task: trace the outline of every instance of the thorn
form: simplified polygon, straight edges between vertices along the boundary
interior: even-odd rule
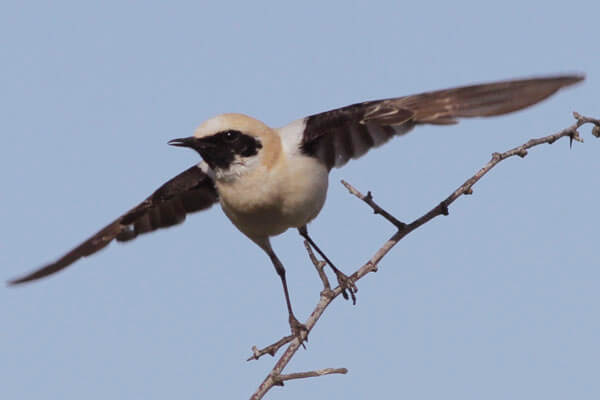
[[[528,154],[527,150],[523,149],[524,150],[519,151],[518,155],[520,156],[518,157],[525,158]]]
[[[378,272],[378,267],[375,263],[374,265],[370,260],[368,263],[370,267],[369,268],[371,272]]]
[[[441,212],[444,216],[448,216],[449,214],[449,210],[447,204],[445,202],[441,202],[439,206],[441,210]]]
[[[579,135],[579,133],[576,128],[569,134],[569,140],[570,138],[569,144],[571,149],[574,141],[581,142],[583,142],[583,140]]]

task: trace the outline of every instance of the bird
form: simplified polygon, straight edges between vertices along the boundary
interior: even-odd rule
[[[300,337],[306,329],[293,312],[287,285],[285,268],[271,246],[271,238],[293,228],[321,255],[335,274],[346,298],[350,295],[355,303],[356,285],[334,265],[308,234],[307,225],[319,214],[325,203],[330,169],[339,167],[396,137],[406,134],[418,125],[448,125],[457,123],[459,118],[488,117],[510,113],[536,104],[563,88],[582,81],[584,76],[574,74],[509,80],[458,87],[387,99],[362,102],[301,118],[279,128],[272,128],[258,120],[243,114],[231,113],[218,115],[203,122],[190,137],[174,139],[167,143],[173,146],[191,148],[200,155],[201,161],[163,184],[147,198],[58,259],[24,276],[8,281],[11,286],[40,279],[64,269],[80,259],[96,253],[113,241],[128,242],[146,233],[176,225],[184,221],[188,214],[207,209],[218,203],[233,225],[266,253],[281,280],[292,334]]]

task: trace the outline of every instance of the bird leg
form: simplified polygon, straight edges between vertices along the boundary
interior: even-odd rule
[[[342,289],[342,294],[345,300],[349,299],[348,291],[352,300],[353,304],[356,304],[356,298],[355,294],[358,290],[356,286],[352,280],[337,268],[334,265],[328,258],[320,249],[312,239],[309,235],[307,229],[306,225],[298,228],[298,232],[304,239],[308,241],[311,246],[315,249],[331,268],[336,275],[339,285]]]
[[[285,268],[272,249],[270,249],[267,252],[281,280],[283,287],[286,302],[289,316],[289,322],[292,333],[295,336],[299,339],[301,344],[304,340],[308,341],[308,330],[306,326],[298,321],[293,312],[289,295],[286,279],[286,273]],[[303,331],[305,334],[304,339],[302,335]]]

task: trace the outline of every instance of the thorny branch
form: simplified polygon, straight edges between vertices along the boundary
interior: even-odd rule
[[[600,139],[600,120],[583,116],[574,111],[575,123],[569,127],[548,136],[532,139],[521,145],[501,153],[493,153],[490,161],[461,185],[445,199],[425,214],[408,224],[401,222],[378,205],[369,191],[365,196],[346,181],[341,182],[349,192],[365,202],[377,214],[381,215],[398,229],[375,253],[370,260],[353,273],[349,278],[354,283],[370,272],[375,272],[380,261],[396,244],[411,232],[440,215],[448,215],[450,205],[462,195],[469,195],[473,193],[472,187],[485,175],[500,162],[510,157],[517,156],[523,158],[528,155],[528,149],[545,143],[551,144],[563,137],[569,137],[571,146],[574,141],[583,142],[577,129],[586,124],[593,124],[592,135]],[[274,355],[282,347],[288,343],[290,344],[267,376],[252,396],[251,400],[261,399],[274,386],[282,386],[285,380],[315,377],[335,373],[347,373],[346,368],[334,369],[330,368],[300,373],[280,374],[299,348],[301,344],[295,336],[287,336],[261,350],[253,346],[253,354],[248,360],[255,360],[266,354]],[[323,282],[324,288],[320,295],[320,299],[305,324],[309,333],[331,302],[342,293],[342,288],[330,289],[329,281],[323,271],[324,263],[316,258],[309,246],[305,243],[310,258]]]

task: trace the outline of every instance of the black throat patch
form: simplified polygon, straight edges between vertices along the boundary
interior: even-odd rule
[[[263,147],[261,143],[258,139],[236,130],[226,130],[198,140],[203,143],[199,151],[204,160],[208,163],[210,167],[214,169],[218,168],[223,170],[227,170],[235,159],[236,155],[243,157],[250,157],[258,154],[258,150]]]

